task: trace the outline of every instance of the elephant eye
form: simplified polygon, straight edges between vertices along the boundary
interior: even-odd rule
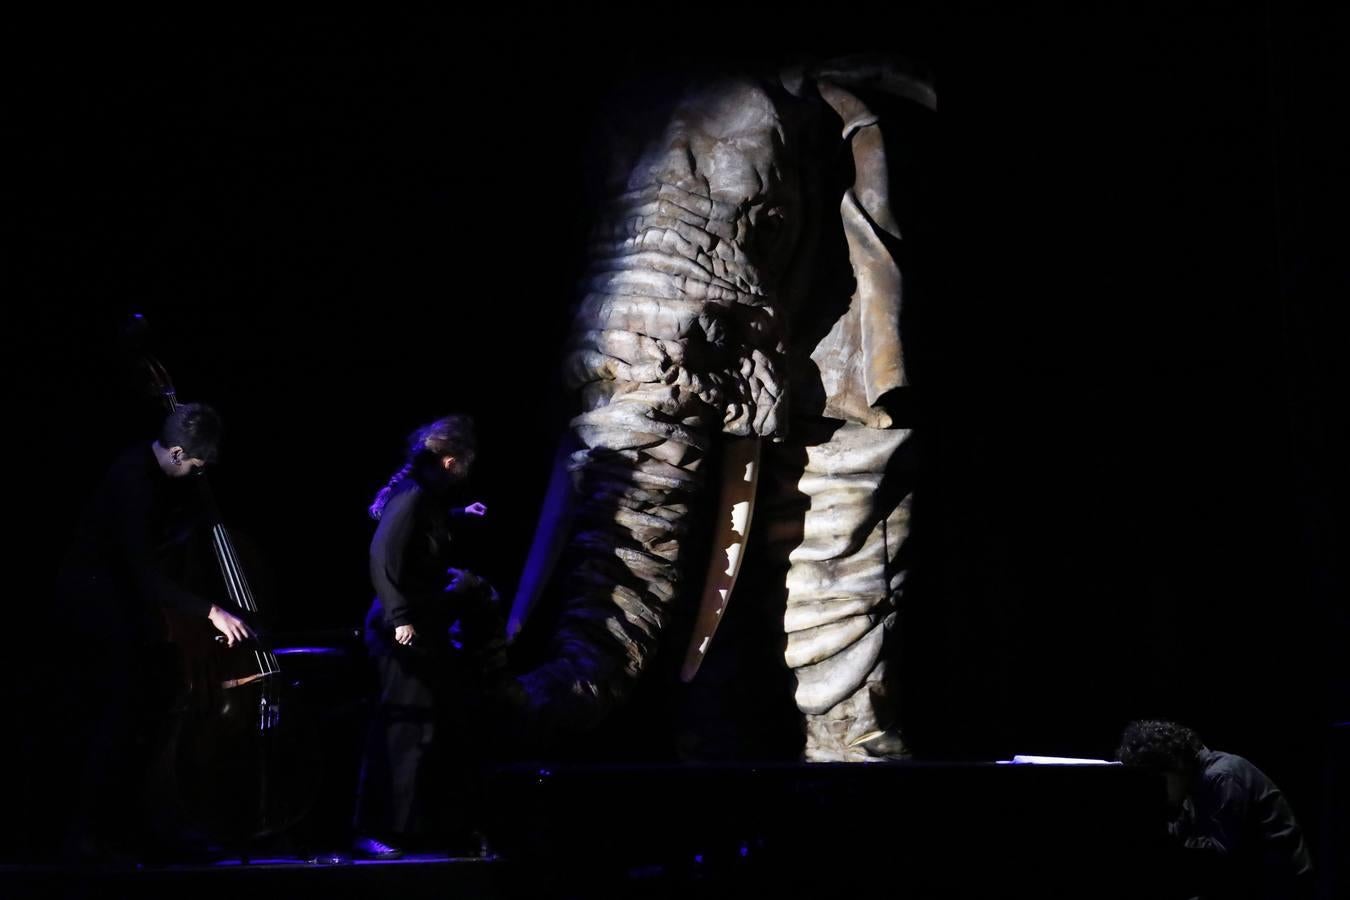
[[[760,209],[752,218],[755,227],[756,241],[759,246],[766,249],[773,247],[785,224],[785,212],[782,206],[773,206]]]

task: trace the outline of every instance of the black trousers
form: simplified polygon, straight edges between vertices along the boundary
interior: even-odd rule
[[[477,678],[456,652],[444,627],[436,628],[418,624],[418,641],[413,647],[396,644],[377,600],[366,617],[366,641],[378,678],[378,694],[373,707],[359,782],[354,824],[358,833],[383,837],[394,842],[455,840],[477,825],[479,749],[483,741],[475,702]]]
[[[147,791],[147,774],[163,749],[169,712],[174,702],[181,672],[174,648],[169,644],[140,645],[107,639],[104,644],[85,643],[63,691],[72,728],[65,735],[73,792],[68,809],[65,839],[68,850],[90,841],[99,844],[115,844],[133,852],[151,838],[154,795]]]

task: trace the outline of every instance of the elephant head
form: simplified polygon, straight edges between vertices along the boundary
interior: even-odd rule
[[[564,368],[580,402],[511,616],[516,631],[538,598],[548,572],[562,581],[563,602],[548,661],[519,677],[519,697],[533,715],[570,728],[593,725],[628,695],[667,633],[677,604],[701,604],[684,672],[691,677],[732,594],[755,500],[777,476],[760,479],[762,442],[785,444],[827,420],[864,433],[896,431],[882,397],[906,383],[899,331],[900,279],[885,146],[872,95],[934,107],[931,87],[887,62],[854,60],[762,78],[717,78],[686,88],[652,129],[614,150],[609,178],[611,202],[595,229]],[[882,597],[841,616],[810,611],[812,598],[794,614],[802,635],[788,634],[788,663],[798,669],[857,654],[852,647],[885,624],[893,573],[878,573]],[[720,503],[719,530],[702,584],[694,584],[704,561],[686,558],[692,511],[704,502]],[[866,659],[849,667],[856,684],[843,691],[798,687],[803,712],[824,715],[854,695],[876,666]],[[890,512],[867,511],[830,525],[854,554]],[[836,470],[885,468],[891,456],[873,449],[829,454]],[[832,249],[847,261],[842,273],[820,271]],[[850,489],[847,502],[866,508],[869,499]],[[796,548],[814,540],[798,528]]]

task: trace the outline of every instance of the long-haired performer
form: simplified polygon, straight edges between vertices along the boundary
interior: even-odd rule
[[[417,429],[409,436],[406,461],[374,499],[368,513],[379,523],[370,547],[370,572],[376,595],[366,618],[366,643],[378,671],[380,689],[361,773],[355,820],[357,852],[390,859],[411,843],[439,849],[469,836],[477,825],[474,812],[476,753],[475,713],[486,677],[505,666],[504,624],[493,588],[468,570],[450,568],[452,531],[457,521],[487,515],[481,501],[455,506],[455,491],[468,477],[477,450],[473,421],[465,415],[450,415]]]

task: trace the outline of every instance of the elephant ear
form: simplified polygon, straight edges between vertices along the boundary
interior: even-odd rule
[[[878,402],[885,394],[908,383],[900,332],[903,279],[893,248],[902,240],[890,197],[890,168],[879,116],[864,100],[862,95],[880,93],[908,99],[935,110],[936,100],[930,85],[884,61],[846,60],[799,72],[784,74],[783,82],[790,92],[800,93],[808,80],[843,123],[841,136],[851,155],[855,179],[840,199],[840,214],[856,286],[848,308],[810,355],[821,375],[826,403],[822,415],[884,429],[894,425],[890,413]]]

